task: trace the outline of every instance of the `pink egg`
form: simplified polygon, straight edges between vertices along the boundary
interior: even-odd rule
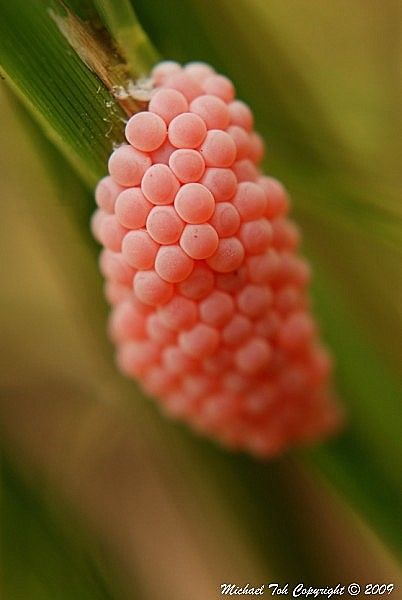
[[[266,219],[259,219],[244,223],[240,226],[239,237],[245,249],[248,254],[259,254],[265,251],[271,245],[273,236],[272,227]]]
[[[237,180],[232,170],[227,168],[207,168],[203,176],[200,181],[206,187],[210,190],[214,197],[216,202],[226,201],[232,199],[237,189]]]
[[[184,67],[184,71],[198,82],[201,83],[208,77],[215,73],[214,69],[209,65],[203,62],[197,61],[193,61],[188,63]]]
[[[315,329],[314,324],[310,316],[302,312],[291,314],[286,320],[285,319],[279,334],[279,343],[285,350],[292,351],[298,350],[310,342],[314,334]]]
[[[279,274],[277,279],[288,281],[302,287],[306,286],[311,280],[311,269],[307,261],[294,255],[290,252],[281,252],[280,265],[281,273]]]
[[[284,251],[292,251],[296,250],[300,243],[300,232],[298,227],[292,222],[281,217],[280,217],[272,221],[272,244],[276,249]]]
[[[249,159],[243,159],[234,162],[232,166],[233,171],[235,174],[238,182],[255,182],[258,180],[260,173],[258,169],[254,163]]]
[[[208,129],[224,129],[229,125],[230,117],[228,108],[225,102],[216,96],[210,95],[203,95],[192,101],[190,105],[190,111],[200,116],[205,123]]]
[[[209,130],[203,142],[199,148],[199,151],[203,157],[206,165],[209,167],[230,167],[233,163],[236,157],[236,146],[234,141],[230,135],[224,131],[217,129]]]
[[[129,298],[132,294],[132,285],[122,284],[112,280],[110,280],[105,282],[104,287],[104,291],[105,297],[107,301],[110,305],[114,305],[118,304],[124,300]]]
[[[158,314],[161,321],[166,327],[174,331],[180,331],[188,329],[194,326],[198,318],[198,313],[197,304],[193,301],[183,297],[176,295],[166,304],[158,310]]]
[[[252,323],[249,318],[243,315],[239,314],[235,314],[229,323],[225,327],[222,332],[222,338],[226,345],[230,346],[236,346],[242,343],[251,335],[253,330]]]
[[[311,352],[311,356],[308,367],[308,372],[313,384],[318,385],[323,383],[327,378],[330,374],[332,366],[332,361],[331,357],[326,349],[321,346],[314,346]]]
[[[142,229],[140,230],[131,231],[123,238],[122,249],[122,255],[129,265],[138,270],[147,270],[153,267],[154,265],[159,246],[150,236],[146,230]]]
[[[293,285],[287,285],[282,287],[274,293],[274,306],[280,313],[285,315],[297,310],[305,308],[307,304],[307,301],[300,289]]]
[[[186,394],[179,392],[175,391],[175,392],[167,394],[161,406],[162,411],[169,417],[176,419],[182,419],[184,420],[190,418],[194,411],[194,407],[195,401]]]
[[[158,163],[162,164],[169,165],[170,156],[176,149],[170,142],[167,138],[160,147],[155,151],[150,153],[150,156],[154,164],[158,164]]]
[[[205,259],[211,256],[216,250],[218,246],[219,240],[217,233],[213,227],[210,224],[205,223],[196,225],[187,224],[184,229],[180,240],[180,244],[183,250],[193,259]]]
[[[233,99],[235,94],[235,90],[233,85],[231,81],[226,77],[222,75],[212,75],[206,78],[202,83],[202,88],[206,94],[211,94],[217,96],[226,102],[231,102]]]
[[[244,257],[244,248],[241,242],[235,237],[231,237],[222,239],[221,239],[215,252],[211,257],[207,259],[207,262],[211,268],[220,273],[227,273],[235,270],[242,264]]]
[[[257,337],[253,337],[238,349],[235,355],[235,361],[240,371],[248,375],[252,375],[262,371],[262,370],[268,366],[272,351],[269,343],[262,338]]]
[[[233,204],[239,213],[242,220],[245,221],[255,220],[263,216],[266,206],[266,199],[263,191],[259,185],[250,181],[242,182],[238,184],[236,193],[233,199]]]
[[[244,394],[249,389],[250,385],[250,378],[249,378],[234,371],[223,374],[222,381],[222,386],[224,390],[232,392],[236,394]]]
[[[95,194],[95,199],[97,204],[99,208],[108,213],[112,214],[114,210],[115,202],[117,197],[124,188],[115,182],[110,176],[106,176],[100,180],[96,187]]]
[[[185,377],[183,384],[183,389],[186,394],[193,399],[200,400],[205,399],[205,396],[216,390],[216,381],[210,376],[203,373],[195,373]]]
[[[251,151],[251,146],[250,135],[241,127],[237,125],[232,125],[227,128],[227,133],[231,136],[235,143],[236,147],[236,161],[246,158],[248,158]]]
[[[175,343],[176,339],[176,333],[164,325],[161,320],[158,313],[153,313],[146,319],[146,330],[149,337],[152,340],[163,346]]]
[[[265,192],[267,201],[266,205],[265,216],[270,219],[273,219],[279,216],[286,215],[289,209],[289,200],[285,190],[281,183],[271,177],[262,176],[258,180],[259,184]]]
[[[247,270],[249,279],[252,283],[264,283],[271,282],[277,279],[281,266],[281,260],[277,251],[273,249],[269,249],[268,251],[261,254],[250,256],[246,259]]]
[[[130,299],[130,300],[138,313],[143,315],[148,316],[153,313],[153,309],[149,306],[145,304],[133,293],[131,298]]]
[[[247,281],[247,271],[244,265],[243,265],[232,271],[224,272],[220,272],[216,274],[216,287],[221,290],[231,293],[235,293],[244,286]]]
[[[124,259],[121,253],[113,252],[106,249],[102,251],[99,259],[99,263],[101,272],[104,276],[117,283],[131,286],[136,272]]]
[[[137,229],[142,227],[145,225],[147,217],[153,206],[144,196],[140,188],[134,188],[136,187],[123,190],[117,197],[115,205],[115,213],[120,224],[129,229]]]
[[[243,314],[253,319],[264,315],[272,303],[273,298],[271,290],[266,285],[248,284],[238,293],[236,299],[238,307]]]
[[[181,68],[180,64],[174,61],[162,61],[153,67],[151,72],[151,76],[154,81],[156,85],[161,85],[166,79],[168,77],[173,74],[181,72]]]
[[[256,132],[250,132],[250,150],[249,157],[254,163],[258,165],[262,160],[264,158],[265,146],[264,142],[261,136]]]
[[[106,215],[105,211],[101,209],[97,209],[93,214],[91,218],[90,224],[91,232],[97,242],[102,243],[101,237],[102,227],[102,223]]]
[[[145,172],[151,165],[151,160],[148,155],[128,145],[122,145],[113,152],[108,163],[109,172],[114,181],[121,186],[135,186],[139,184]]]
[[[117,354],[117,362],[122,372],[131,377],[143,376],[157,361],[160,355],[160,349],[158,345],[153,342],[148,340],[142,341],[131,341],[119,346]]]
[[[177,148],[188,148],[193,149],[198,147],[203,141],[207,133],[206,126],[204,122],[198,115],[188,112],[179,115],[172,120],[168,128],[168,135],[170,143]]]
[[[214,275],[210,268],[202,262],[195,262],[193,272],[183,281],[179,284],[178,288],[181,294],[184,296],[194,300],[199,300],[209,294],[212,290],[214,286]]]
[[[179,181],[185,183],[196,182],[201,178],[205,170],[205,163],[203,158],[199,152],[193,149],[177,149],[169,156],[169,166]]]
[[[146,338],[146,318],[137,312],[128,298],[119,303],[113,310],[110,316],[109,323],[109,331],[110,335],[114,341],[120,343],[131,340],[140,340]]]
[[[197,361],[187,355],[181,348],[176,345],[169,345],[163,350],[162,361],[168,372],[181,375],[190,373],[197,370],[198,366]]]
[[[161,146],[167,135],[167,127],[165,121],[158,115],[148,111],[135,113],[128,121],[126,125],[125,132],[126,138],[133,147],[144,152],[150,152],[155,150]]]
[[[174,375],[170,373],[165,369],[156,365],[147,371],[144,377],[144,388],[149,394],[158,395],[170,393],[176,389],[178,378]]]
[[[167,302],[172,297],[174,290],[173,285],[163,280],[154,270],[152,270],[138,272],[134,278],[134,291],[138,299],[145,304],[151,306],[159,306]]]
[[[164,83],[164,87],[172,88],[182,93],[189,102],[190,102],[203,93],[202,87],[188,74],[183,71],[175,73],[167,77]]]
[[[184,227],[184,223],[177,213],[173,206],[154,206],[148,216],[146,223],[147,230],[151,237],[159,244],[172,244],[178,241],[182,232]]]
[[[161,89],[152,95],[149,105],[149,110],[162,118],[167,125],[177,116],[180,114],[188,111],[188,103],[183,94],[176,90],[172,89]]]
[[[280,329],[282,322],[280,317],[278,313],[272,310],[271,310],[263,316],[255,321],[255,325],[254,330],[256,334],[269,340],[276,338]]]
[[[141,184],[141,188],[144,195],[152,204],[159,205],[169,204],[173,202],[176,194],[180,186],[180,184],[168,166],[163,164],[154,164],[145,173]]]
[[[196,325],[188,331],[181,332],[179,336],[179,344],[184,353],[193,358],[202,359],[212,355],[217,349],[219,345],[220,339],[219,333],[215,328],[205,324],[201,323]]]
[[[161,246],[156,257],[155,264],[155,270],[162,279],[170,283],[179,283],[189,276],[193,268],[193,260],[177,245],[172,245],[168,246]]]
[[[228,105],[230,116],[230,121],[232,125],[236,125],[241,127],[248,132],[252,130],[254,122],[253,114],[247,104],[240,100],[234,100]]]
[[[178,214],[185,222],[195,224],[204,223],[209,220],[213,213],[215,208],[215,203],[213,195],[206,187],[199,183],[189,183],[181,186],[177,194],[174,202],[174,206]]]
[[[235,306],[231,295],[218,290],[213,292],[203,300],[200,303],[200,315],[203,322],[216,327],[222,327],[230,320],[234,313]]]
[[[239,228],[241,222],[239,212],[233,204],[228,202],[220,202],[216,204],[214,213],[211,218],[210,222],[217,232],[220,238],[233,236]]]
[[[106,214],[103,218],[100,223],[99,236],[100,240],[105,247],[115,252],[119,252],[121,249],[123,239],[127,232],[127,229],[120,224],[115,215],[110,215]]]

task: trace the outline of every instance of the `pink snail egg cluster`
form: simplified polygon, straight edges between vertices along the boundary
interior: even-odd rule
[[[147,110],[130,117],[125,128],[127,142],[114,150],[109,160],[109,175],[100,181],[96,190],[97,209],[92,222],[94,235],[104,247],[99,264],[106,280],[105,293],[112,307],[108,331],[117,348],[117,364],[123,373],[140,381],[146,391],[157,398],[164,411],[230,447],[262,456],[273,456],[293,444],[323,437],[338,424],[338,411],[330,385],[331,359],[319,341],[306,290],[311,276],[308,263],[297,255],[300,238],[298,228],[288,219],[288,197],[281,183],[261,173],[259,166],[264,154],[263,140],[253,129],[253,115],[246,103],[236,99],[233,83],[206,64],[162,62],[152,70],[153,90]]]

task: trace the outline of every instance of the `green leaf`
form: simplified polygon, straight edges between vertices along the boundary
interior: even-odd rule
[[[105,171],[107,160],[114,144],[122,141],[125,114],[117,98],[112,95],[105,85],[106,78],[110,88],[124,84],[129,73],[116,66],[111,48],[114,44],[103,32],[100,41],[57,0],[41,0],[27,3],[23,0],[2,3],[0,25],[0,66],[3,76],[38,121],[46,134],[57,146],[88,184],[93,185]],[[153,64],[154,56],[144,35],[134,21],[132,49],[128,49],[131,64],[135,62],[137,48],[140,55],[139,72]],[[119,32],[121,42],[126,34],[115,18],[111,26],[112,32]],[[111,16],[105,2],[105,15]],[[90,64],[95,73],[89,69],[83,59]]]
[[[337,384],[341,394],[341,399],[347,406],[345,430],[336,437],[307,455],[329,478],[340,494],[350,502],[353,507],[364,515],[383,539],[388,542],[395,552],[402,556],[401,538],[402,532],[399,516],[399,508],[402,504],[402,458],[400,450],[400,433],[402,429],[402,416],[398,406],[402,393],[402,386],[395,374],[385,363],[382,356],[371,347],[362,331],[350,318],[345,301],[331,282],[317,258],[316,263],[317,271],[314,300],[322,321],[328,343],[337,350]]]
[[[94,4],[97,8],[98,12],[113,38],[117,42],[119,49],[128,62],[131,73],[137,77],[148,76],[150,67],[157,62],[159,58],[157,53],[151,44],[135,14],[129,0],[94,0]]]
[[[77,534],[71,539],[66,532],[66,528],[51,511],[17,476],[10,464],[2,457],[0,472],[1,496],[0,510],[2,561],[2,588],[6,598],[14,600],[23,600],[27,598],[31,600],[73,600],[111,600],[119,596],[110,593],[108,586],[89,554],[85,552],[82,542]]]

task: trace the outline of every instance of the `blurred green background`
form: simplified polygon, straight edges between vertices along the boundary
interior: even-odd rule
[[[293,197],[294,215],[304,230],[304,250],[314,265],[313,300],[324,337],[335,353],[337,387],[348,414],[348,426],[339,437],[321,446],[265,463],[227,453],[161,417],[152,403],[116,372],[104,327],[107,313],[96,263],[98,250],[88,231],[88,219],[93,209],[92,184],[105,170],[107,154],[121,133],[123,112],[93,71],[88,69],[57,27],[55,15],[67,16],[57,0],[32,2],[0,0],[0,101],[1,241],[2,286],[0,324],[1,356],[0,447],[2,453],[1,548],[3,597],[7,600],[85,600],[103,598],[153,600],[214,600],[222,582],[259,585],[273,581],[304,582],[311,585],[357,582],[395,583],[394,599],[401,597],[402,419],[402,359],[401,48],[401,1],[264,0],[133,0],[136,17],[128,0],[71,0],[65,4],[98,33],[102,23],[110,33],[99,38],[107,50],[112,37],[132,73],[138,74],[159,55],[180,61],[206,60],[235,81],[239,96],[251,105],[267,144],[266,170],[286,183]]]

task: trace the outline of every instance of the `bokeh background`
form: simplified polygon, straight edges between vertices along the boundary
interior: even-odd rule
[[[267,144],[266,171],[284,181],[293,197],[294,215],[304,231],[303,250],[314,266],[313,301],[324,337],[335,354],[337,389],[349,415],[345,432],[327,443],[265,463],[230,454],[161,417],[153,404],[116,372],[105,330],[107,312],[96,262],[98,250],[88,231],[93,181],[105,170],[106,156],[122,127],[121,116],[101,82],[78,58],[59,31],[52,14],[60,8],[56,0],[31,2],[0,0],[0,61],[3,80],[0,85],[1,299],[0,327],[1,397],[0,405],[2,594],[6,600],[126,600],[214,600],[222,582],[259,585],[273,581],[331,585],[340,582],[395,583],[394,599],[401,598],[402,426],[402,223],[401,2],[397,0],[295,0],[162,0],[70,1],[66,4],[85,22],[103,22],[133,64],[150,61],[155,47],[161,56],[181,61],[206,60],[235,81],[239,96],[251,105]]]

